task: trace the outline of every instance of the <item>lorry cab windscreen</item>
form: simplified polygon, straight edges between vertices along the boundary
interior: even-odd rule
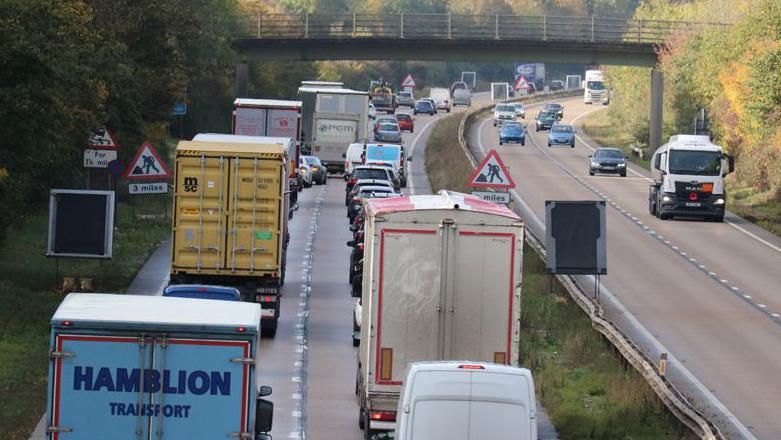
[[[670,152],[669,165],[669,170],[670,174],[690,175],[715,176],[720,175],[722,158],[721,153],[713,151],[674,150]]]
[[[595,90],[601,90],[605,89],[605,87],[604,82],[600,81],[588,81],[587,86],[588,89]]]

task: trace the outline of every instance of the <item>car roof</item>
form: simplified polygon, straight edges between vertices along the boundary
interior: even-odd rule
[[[615,151],[622,152],[622,150],[618,148],[612,147],[599,147],[594,151]]]
[[[355,184],[357,186],[362,186],[375,184],[379,184],[383,186],[392,186],[392,185],[388,180],[382,179],[358,179]]]
[[[353,171],[361,170],[366,169],[370,169],[387,170],[387,168],[381,166],[361,165],[360,166],[356,166]]]
[[[382,185],[365,185],[360,188],[359,193],[364,192],[391,192],[393,191],[390,187]]]

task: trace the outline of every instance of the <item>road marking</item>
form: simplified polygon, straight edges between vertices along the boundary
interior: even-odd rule
[[[411,195],[415,195],[414,180],[412,174],[412,167],[409,158],[412,158],[418,142],[420,138],[432,123],[436,122],[440,118],[437,116],[427,122],[414,138],[411,142],[410,149],[406,163],[408,180],[407,181]],[[425,161],[425,157],[423,160]]]

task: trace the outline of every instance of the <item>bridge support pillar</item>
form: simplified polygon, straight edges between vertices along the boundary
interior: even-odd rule
[[[653,154],[653,152],[663,144],[662,138],[663,134],[663,105],[664,81],[663,72],[658,69],[653,69],[651,75],[650,120],[649,153]]]
[[[235,90],[236,98],[248,98],[249,78],[248,65],[246,62],[242,62],[236,66]]]

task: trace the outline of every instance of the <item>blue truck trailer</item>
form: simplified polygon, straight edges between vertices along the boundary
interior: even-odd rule
[[[257,387],[255,369],[261,311],[256,303],[168,297],[72,293],[66,297],[52,318],[47,413],[47,439],[54,440],[182,440],[223,438],[269,440],[274,404],[261,398],[271,393],[270,387]]]

